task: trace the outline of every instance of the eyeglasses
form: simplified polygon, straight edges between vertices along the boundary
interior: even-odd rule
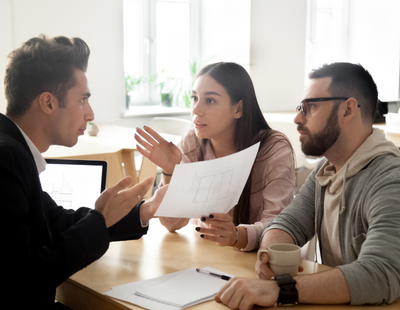
[[[297,114],[299,112],[301,112],[304,117],[307,113],[307,108],[306,104],[310,102],[321,102],[337,100],[347,100],[350,98],[348,97],[322,97],[318,98],[311,98],[305,99],[301,101],[299,106],[296,107]],[[357,106],[360,107],[360,105]]]

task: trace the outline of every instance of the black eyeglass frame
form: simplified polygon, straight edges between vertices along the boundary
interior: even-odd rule
[[[305,99],[301,101],[299,106],[296,107],[296,111],[299,112],[301,112],[304,117],[307,113],[307,110],[305,104],[308,102],[321,102],[339,100],[347,100],[351,98],[349,97],[321,97],[317,98],[311,98]],[[359,107],[360,107],[359,103],[358,106]]]

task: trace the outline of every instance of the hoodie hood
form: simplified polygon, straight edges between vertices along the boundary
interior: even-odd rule
[[[390,153],[396,156],[400,157],[400,151],[394,144],[386,139],[384,134],[379,128],[373,128],[373,132],[348,160],[340,170],[333,174],[327,175],[325,171],[332,165],[329,161],[321,167],[317,174],[317,179],[321,186],[328,186],[327,189],[331,193],[337,193],[338,191],[342,191],[342,207],[339,213],[343,213],[346,209],[345,204],[343,187],[344,188],[346,179],[355,175],[374,159],[381,155]]]

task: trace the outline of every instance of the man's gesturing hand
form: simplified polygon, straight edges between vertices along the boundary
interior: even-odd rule
[[[130,188],[126,189],[126,188],[131,182],[131,176],[123,179],[114,186],[105,190],[96,201],[95,206],[95,210],[101,212],[105,218],[107,228],[115,224],[130,212],[135,205],[140,202],[154,181],[154,177],[150,177]]]

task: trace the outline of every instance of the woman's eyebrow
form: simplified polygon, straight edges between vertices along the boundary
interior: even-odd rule
[[[211,92],[206,92],[203,94],[207,95],[211,95],[222,96],[216,92],[210,91]],[[197,94],[197,92],[193,90],[192,89],[192,94]]]
[[[205,95],[215,95],[219,96],[221,95],[216,92],[211,92],[213,91],[209,92],[206,92]]]

